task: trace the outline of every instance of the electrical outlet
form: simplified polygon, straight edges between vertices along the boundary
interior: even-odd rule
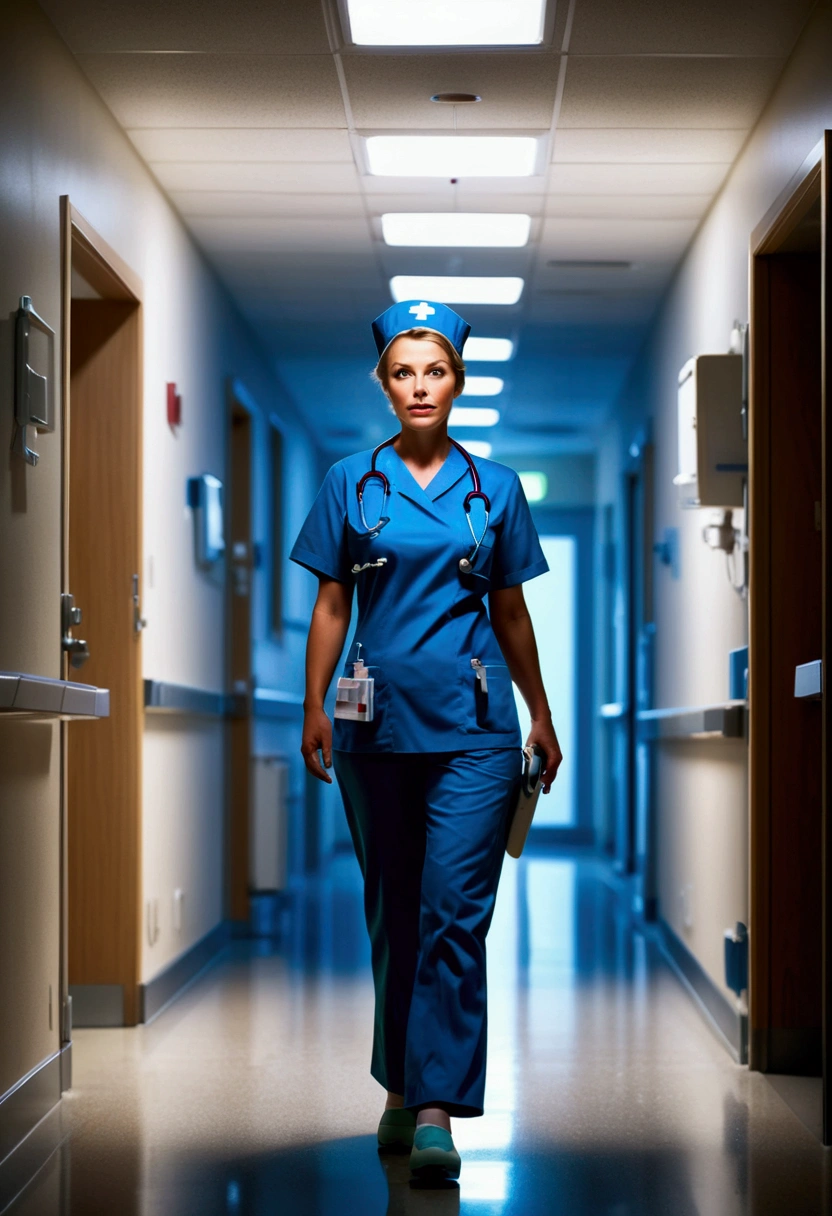
[[[183,922],[183,912],[184,890],[180,888],[176,888],[173,894],[173,927],[176,932],[181,933]]]

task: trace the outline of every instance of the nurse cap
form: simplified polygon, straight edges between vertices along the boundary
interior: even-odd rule
[[[372,322],[372,329],[379,357],[396,336],[410,329],[423,327],[434,330],[446,337],[461,357],[464,344],[472,327],[443,303],[412,300],[395,303]]]

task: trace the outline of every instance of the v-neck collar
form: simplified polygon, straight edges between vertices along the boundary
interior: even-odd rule
[[[456,484],[468,471],[467,461],[453,444],[443,463],[426,487],[421,486],[403,460],[391,445],[389,451],[396,467],[396,475],[394,482],[398,491],[415,500],[434,502]]]

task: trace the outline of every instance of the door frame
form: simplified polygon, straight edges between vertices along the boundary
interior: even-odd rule
[[[593,797],[594,699],[594,553],[595,507],[567,507],[532,505],[532,516],[538,532],[543,535],[576,537],[575,617],[576,625],[576,664],[575,715],[578,762],[576,769],[576,819],[572,825],[561,827],[550,825],[533,827],[529,842],[536,845],[594,845]]]
[[[821,208],[821,363],[822,487],[821,491],[822,603],[822,661],[824,673],[829,671],[832,631],[830,583],[832,504],[829,479],[832,466],[832,438],[830,434],[828,365],[832,348],[832,264],[830,260],[830,163],[832,132],[827,131],[751,234],[749,269],[750,304],[749,427],[749,664],[749,1068],[766,1069],[765,1046],[755,1029],[768,1026],[768,994],[771,980],[770,869],[771,810],[767,796],[768,774],[765,741],[771,728],[771,689],[768,659],[771,644],[769,600],[765,590],[772,580],[767,539],[772,532],[768,490],[772,457],[768,433],[770,403],[767,372],[769,303],[765,257],[774,253],[820,198]],[[832,892],[832,847],[829,756],[832,745],[832,717],[825,689],[822,701],[822,791],[821,795],[822,835],[822,1003],[823,1144],[832,1145],[832,993]]]
[[[106,298],[133,302],[138,310],[138,348],[136,362],[136,394],[140,415],[143,408],[143,287],[141,279],[73,205],[69,195],[61,195],[59,201],[61,292],[60,357],[61,463],[61,591],[71,593],[69,568],[71,392],[71,313],[73,264],[82,271],[84,278]],[[71,1005],[69,1001],[69,873],[68,789],[69,724],[62,721],[60,728],[60,911],[61,923],[59,957],[61,1025],[60,1034],[62,1046],[71,1041]],[[134,909],[135,965],[129,986],[124,986],[125,1025],[138,1021],[141,948],[141,735],[140,728],[135,863],[137,896]],[[137,453],[139,495],[135,506],[139,541],[138,568],[141,572],[143,520],[141,496],[142,476],[142,446]],[[71,678],[68,656],[62,654],[62,678]],[[139,655],[137,696],[143,701],[141,659]],[[63,1088],[72,1083],[68,1075]],[[130,641],[140,646],[139,638]]]

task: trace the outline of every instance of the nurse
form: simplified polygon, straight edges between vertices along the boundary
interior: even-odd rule
[[[318,576],[319,587],[308,636],[302,753],[309,772],[326,783],[334,766],[362,874],[376,997],[371,1073],[388,1093],[377,1136],[381,1147],[411,1148],[411,1170],[428,1180],[459,1177],[460,1161],[451,1137],[451,1118],[483,1114],[486,1051],[486,936],[492,917],[510,817],[519,786],[521,741],[512,680],[528,704],[532,725],[528,740],[546,755],[542,786],[547,794],[562,759],[541,677],[533,630],[521,584],[548,569],[518,476],[497,462],[472,459],[447,433],[451,406],[464,387],[463,346],[471,327],[440,302],[410,301],[394,305],[372,323],[379,358],[375,373],[401,428],[376,450],[345,458],[330,469],[290,556]],[[338,693],[333,730],[323,704],[346,639],[355,593],[358,619]]]

